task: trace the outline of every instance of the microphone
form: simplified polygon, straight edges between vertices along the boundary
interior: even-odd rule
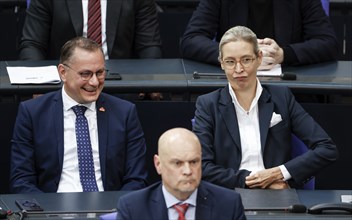
[[[194,79],[207,78],[215,78],[213,77],[220,79],[226,79],[226,74],[224,73],[207,73],[194,71],[193,76]]]
[[[39,215],[52,215],[69,214],[80,214],[97,213],[110,213],[115,212],[118,210],[115,208],[107,210],[75,210],[71,211],[67,210],[49,211],[33,211],[21,210],[20,212],[26,216],[27,215],[32,215],[30,214]]]
[[[281,211],[295,213],[306,213],[307,209],[305,205],[301,204],[294,204],[287,207],[257,207],[251,208],[245,207],[245,211]]]
[[[297,77],[295,73],[289,72],[283,72],[280,76],[281,79],[286,80],[296,80]]]
[[[306,206],[302,204],[295,204],[290,206],[289,206],[287,210],[288,211],[292,213],[305,213],[307,210]]]

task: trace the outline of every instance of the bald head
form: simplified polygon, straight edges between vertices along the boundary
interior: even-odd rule
[[[162,154],[174,149],[175,150],[180,150],[182,146],[188,146],[193,148],[197,148],[200,152],[201,150],[201,146],[197,136],[191,131],[187,129],[183,128],[174,128],[169,130],[168,130],[161,135],[158,142],[158,153],[160,157]]]
[[[159,175],[161,175],[163,184],[168,192],[175,196],[177,198],[182,201],[188,198],[191,194],[199,185],[201,178],[201,145],[196,135],[192,132],[184,128],[174,128],[167,131],[160,136],[158,143],[158,155],[154,155],[154,164]]]

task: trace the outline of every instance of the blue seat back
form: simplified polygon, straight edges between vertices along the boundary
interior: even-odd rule
[[[296,157],[308,151],[308,147],[296,136],[293,133],[291,136],[292,151],[291,154],[292,158]],[[315,178],[312,178],[311,180],[306,183],[303,187],[303,189],[311,189],[311,190],[315,189]]]
[[[327,15],[329,16],[329,1],[331,0],[321,0],[323,8]]]

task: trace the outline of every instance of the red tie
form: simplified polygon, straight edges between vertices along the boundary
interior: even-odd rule
[[[88,26],[87,37],[93,40],[99,44],[100,45],[102,44],[101,29],[101,9],[100,0],[89,0],[88,7]]]
[[[176,204],[173,206],[178,213],[179,215],[178,220],[186,220],[185,218],[185,214],[188,208],[189,204],[185,203],[183,204]]]

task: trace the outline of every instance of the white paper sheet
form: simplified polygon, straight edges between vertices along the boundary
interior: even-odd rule
[[[11,84],[57,84],[61,82],[56,66],[52,65],[52,66],[30,67],[7,67],[7,71],[10,79]]]
[[[280,76],[282,73],[281,65],[280,64],[276,64],[271,70],[258,70],[257,72],[257,76]]]
[[[341,202],[343,202],[352,203],[352,195],[341,195]]]

